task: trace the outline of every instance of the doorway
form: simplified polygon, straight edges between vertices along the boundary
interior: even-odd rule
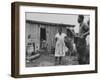
[[[40,28],[40,40],[46,40],[46,29],[44,28]]]
[[[46,46],[46,28],[40,28],[40,48],[45,48]]]

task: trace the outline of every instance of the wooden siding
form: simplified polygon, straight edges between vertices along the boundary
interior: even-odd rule
[[[35,44],[35,50],[39,50],[40,48],[40,28],[45,28],[46,30],[46,39],[47,47],[48,51],[52,49],[50,48],[54,48],[55,46],[55,36],[58,31],[58,28],[61,27],[62,27],[63,32],[65,33],[66,31],[66,27],[61,25],[56,25],[42,24],[38,23],[34,22],[36,23],[30,22],[26,22],[26,30],[25,34],[26,32],[25,36],[26,40],[26,45],[28,41],[28,35],[31,34],[32,38],[32,40]],[[68,25],[67,26],[68,28]],[[72,26],[73,26],[73,25],[72,24]]]
[[[27,47],[28,39],[28,35],[30,35],[31,33],[32,40],[35,44],[35,50],[39,50],[40,46],[40,32],[39,25],[38,24],[34,24],[26,23],[25,35],[26,41],[25,40],[26,44]]]

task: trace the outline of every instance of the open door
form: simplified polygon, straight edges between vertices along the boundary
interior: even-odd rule
[[[40,28],[40,48],[44,48],[45,47],[46,37],[46,28]]]

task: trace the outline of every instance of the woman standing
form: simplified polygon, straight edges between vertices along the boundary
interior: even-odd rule
[[[56,43],[55,52],[55,63],[56,65],[61,64],[62,57],[65,56],[65,46],[64,39],[66,36],[66,34],[62,32],[62,27],[59,27],[58,32],[55,36]]]

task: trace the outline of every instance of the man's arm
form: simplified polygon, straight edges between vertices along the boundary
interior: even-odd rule
[[[89,36],[89,26],[86,24],[84,24],[84,29],[87,31],[81,36],[85,38],[87,37],[88,34]]]
[[[82,37],[86,38],[87,36],[88,34],[89,36],[89,31],[88,31],[82,35],[84,36]]]

